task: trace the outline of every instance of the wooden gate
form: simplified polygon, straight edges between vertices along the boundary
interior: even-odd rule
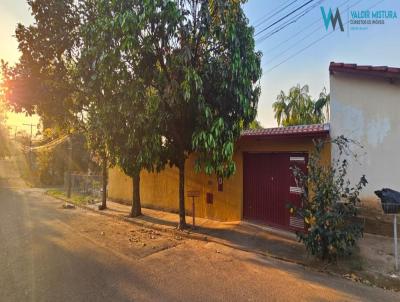
[[[244,153],[244,160],[243,186],[244,191],[243,218],[246,220],[264,223],[269,225],[287,229],[295,229],[300,230],[304,229],[304,223],[302,219],[291,215],[287,206],[289,203],[297,206],[301,206],[300,201],[301,190],[297,186],[290,167],[295,165],[299,166],[302,170],[306,171],[307,153]]]

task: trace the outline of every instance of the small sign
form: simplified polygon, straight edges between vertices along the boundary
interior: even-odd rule
[[[293,158],[291,155],[290,159],[291,163],[292,161],[296,162],[305,163],[305,157],[297,157],[293,156]]]
[[[200,191],[194,190],[190,191],[187,191],[187,197],[200,197]]]
[[[303,193],[303,189],[299,187],[294,187],[290,186],[290,190],[289,188],[291,194],[296,194],[301,195]]]
[[[218,177],[218,191],[221,192],[223,191],[223,177]]]

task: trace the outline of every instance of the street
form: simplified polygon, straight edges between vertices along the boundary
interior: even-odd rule
[[[27,188],[19,177],[16,165],[12,160],[0,160],[0,301],[190,301],[400,301],[398,293],[354,283],[344,279],[313,271],[300,266],[233,249],[216,244],[187,239],[165,233],[161,233],[80,209],[62,209],[63,202],[45,195],[43,189]]]

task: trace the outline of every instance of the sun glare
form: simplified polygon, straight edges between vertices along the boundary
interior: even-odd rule
[[[27,124],[31,124],[35,125],[34,129],[36,129],[36,125],[40,122],[39,116],[35,115],[31,116],[28,116],[23,113],[8,112],[7,115],[7,125],[14,128],[17,127],[17,131],[23,131],[30,132],[30,126],[27,126]]]

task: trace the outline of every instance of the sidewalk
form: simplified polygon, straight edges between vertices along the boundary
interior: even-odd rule
[[[295,234],[279,230],[251,224],[244,222],[222,222],[196,217],[195,221],[196,225],[195,229],[191,228],[192,216],[186,216],[186,221],[189,225],[189,229],[184,231],[177,230],[179,214],[144,208],[142,208],[142,216],[134,218],[129,218],[130,206],[108,201],[106,210],[99,211],[97,206],[101,203],[83,206],[97,213],[122,219],[142,226],[173,233],[177,236],[182,236],[194,239],[214,242],[245,251],[258,253],[263,255],[313,268],[322,271],[344,276],[349,279],[367,284],[373,283],[381,287],[394,288],[400,291],[400,281],[397,274],[391,277],[394,258],[392,254],[392,238],[367,234],[359,241],[358,246],[353,256],[344,259],[335,264],[325,264],[308,255],[303,244],[297,241]]]
[[[102,211],[97,210],[99,204],[85,205],[84,207],[104,215],[116,217],[137,224],[157,229],[161,231],[172,232],[179,235],[199,240],[210,241],[246,251],[254,252],[280,259],[305,265],[309,263],[311,259],[307,255],[304,246],[297,241],[294,234],[277,230],[268,229],[241,222],[222,222],[196,217],[195,222],[196,226],[194,230],[191,225],[192,221],[192,216],[186,216],[186,221],[189,225],[189,229],[184,231],[177,230],[179,218],[178,214],[145,208],[142,208],[142,216],[134,218],[128,217],[130,210],[130,206],[125,205],[109,201],[107,201],[107,209]]]
[[[98,211],[100,203],[90,204],[74,204],[79,207],[99,214],[123,220],[140,226],[171,233],[178,237],[184,237],[199,240],[213,242],[234,248],[267,256],[288,262],[299,264],[306,268],[311,268],[331,274],[344,277],[350,280],[373,286],[392,289],[400,292],[400,274],[393,272],[394,258],[392,252],[392,238],[368,234],[364,234],[364,238],[360,239],[353,255],[340,260],[336,263],[328,263],[322,262],[307,254],[304,245],[297,241],[295,234],[263,226],[250,224],[245,222],[223,222],[195,217],[196,227],[192,228],[192,216],[186,216],[186,221],[189,229],[182,231],[177,229],[179,214],[146,208],[142,208],[142,216],[134,218],[129,218],[130,206],[117,203],[107,200],[107,210]],[[68,202],[67,198],[52,196]]]

